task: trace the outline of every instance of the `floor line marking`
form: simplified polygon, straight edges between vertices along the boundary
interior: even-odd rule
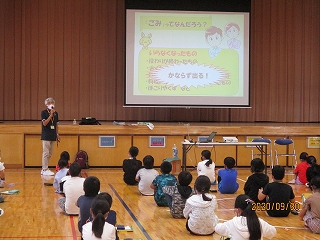
[[[126,204],[124,201],[117,192],[112,185],[113,184],[109,184],[110,187],[120,201],[127,211],[132,218],[138,226],[144,235],[148,240],[152,240],[152,239],[148,234],[144,228],[136,217],[130,209]]]
[[[240,178],[237,178],[239,181],[245,182],[247,181]]]
[[[305,230],[309,230],[306,226],[305,228],[297,227],[283,226],[275,226],[273,227],[279,228],[290,229]]]
[[[71,226],[72,234],[74,240],[77,240],[77,236],[75,227],[74,220],[73,216],[70,216],[70,222]]]
[[[215,199],[218,201],[225,200],[232,200],[236,198],[237,197],[232,197],[228,198],[219,198]]]

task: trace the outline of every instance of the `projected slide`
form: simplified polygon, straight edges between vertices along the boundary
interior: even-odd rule
[[[248,13],[210,13],[188,12],[148,11],[127,10],[126,61],[126,104],[141,105],[170,106],[191,106],[206,107],[215,106],[219,107],[228,106],[248,106],[249,102],[249,17]]]

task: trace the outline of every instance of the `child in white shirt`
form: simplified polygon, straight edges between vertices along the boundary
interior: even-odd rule
[[[211,185],[210,179],[207,176],[201,175],[196,180],[194,188],[195,188],[196,194],[192,196],[187,199],[183,213],[185,218],[188,219],[186,224],[186,228],[191,234],[198,235],[211,235],[214,233],[216,224],[218,223],[218,218],[214,212],[217,208],[217,201],[215,196],[209,194],[209,192]]]
[[[276,233],[276,228],[268,223],[262,219],[258,218],[258,217],[253,206],[254,201],[250,199],[248,195],[242,194],[236,198],[235,203],[235,211],[237,216],[230,220],[223,223],[218,223],[215,228],[215,232],[223,236],[227,236],[231,239],[245,240],[250,239],[263,239],[263,237],[270,239],[274,237]]]
[[[216,184],[215,173],[215,164],[211,159],[211,152],[208,150],[203,150],[201,154],[201,159],[202,161],[198,163],[197,168],[197,170],[198,176],[203,175],[204,175],[210,178],[211,184]]]
[[[104,220],[107,218],[110,208],[108,201],[100,199],[96,199],[92,204],[90,211],[92,212],[93,221],[89,222],[82,226],[82,236],[83,240],[96,240],[100,239],[105,240],[115,240],[116,238],[116,229],[114,226]]]
[[[138,183],[138,189],[142,195],[146,195],[153,196],[154,194],[154,189],[150,188],[150,186],[155,177],[159,175],[158,170],[157,172],[154,168],[153,170],[154,162],[154,158],[150,155],[146,155],[143,160],[144,168],[142,168],[139,170],[138,171],[135,178]]]

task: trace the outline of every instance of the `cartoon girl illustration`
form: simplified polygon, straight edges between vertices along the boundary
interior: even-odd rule
[[[217,57],[221,50],[222,49],[218,47],[220,44],[223,38],[222,37],[222,31],[220,28],[213,26],[209,27],[211,28],[206,29],[205,35],[206,41],[211,47],[209,50],[209,55],[212,59],[213,58]]]
[[[236,39],[240,32],[240,28],[238,24],[233,22],[229,22],[225,27],[225,34],[230,38],[227,42],[229,48],[234,49],[239,49],[241,44],[240,40]]]

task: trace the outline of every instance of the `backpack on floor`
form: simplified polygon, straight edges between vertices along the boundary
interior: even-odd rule
[[[75,161],[75,162],[79,163],[79,164],[81,167],[81,169],[87,169],[89,168],[88,161],[88,156],[86,152],[82,150],[81,150],[76,154]]]

